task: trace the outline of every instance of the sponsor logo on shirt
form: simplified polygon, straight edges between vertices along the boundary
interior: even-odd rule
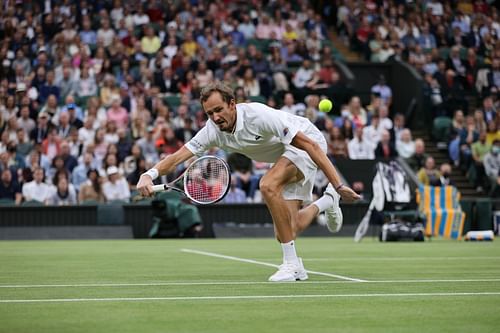
[[[289,131],[288,127],[287,127],[283,129],[283,136],[287,136],[287,135]]]
[[[195,148],[200,149],[204,146],[199,142],[197,140],[193,139],[192,141],[191,139],[191,143]]]
[[[255,140],[258,140],[262,138],[263,137],[259,135],[255,135]]]

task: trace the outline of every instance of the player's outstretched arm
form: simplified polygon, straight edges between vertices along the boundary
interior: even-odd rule
[[[345,201],[352,201],[359,200],[360,196],[347,186],[343,185],[339,176],[334,166],[317,143],[299,131],[292,140],[291,144],[294,146],[307,152],[311,158],[324,173],[330,182]]]
[[[153,191],[153,180],[162,175],[167,174],[175,170],[176,166],[191,158],[194,154],[183,146],[178,151],[173,154],[169,155],[165,158],[156,164],[153,168],[142,174],[137,185],[137,189],[142,196],[152,196],[154,192]]]

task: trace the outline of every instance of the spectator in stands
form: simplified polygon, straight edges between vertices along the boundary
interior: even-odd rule
[[[30,110],[28,106],[23,106],[20,110],[20,116],[17,120],[17,126],[25,131],[25,133],[29,134],[36,126],[36,124],[34,120],[30,118]]]
[[[130,154],[123,159],[123,168],[125,176],[127,176],[137,170],[137,163],[140,159],[144,159],[143,158],[142,152],[140,147],[137,143],[132,146],[130,150]]]
[[[49,117],[49,118],[53,118],[56,119],[55,116],[60,114],[60,109],[61,109],[58,105],[58,101],[55,95],[49,95],[45,104],[40,111],[40,113],[47,113]]]
[[[8,139],[8,141],[14,141],[17,139],[17,135],[16,133],[18,128],[19,128],[16,116],[13,116],[8,119],[7,124],[4,130],[5,133],[7,133]]]
[[[389,116],[389,111],[387,106],[383,104],[378,108],[379,119],[381,128],[391,131],[393,127],[393,123]]]
[[[119,139],[118,132],[116,124],[116,122],[112,120],[106,122],[106,131],[104,136],[104,140],[109,144],[115,144],[117,143]]]
[[[367,125],[367,115],[366,110],[362,107],[360,98],[357,96],[353,96],[350,101],[349,103],[350,119],[356,127],[359,126],[363,126]]]
[[[391,138],[390,133],[388,130],[384,129],[383,131],[382,129],[381,139],[377,146],[375,150],[375,157],[378,158],[388,159],[392,159],[398,156],[398,154],[393,143],[391,142]]]
[[[60,152],[59,156],[61,156],[64,162],[64,165],[66,169],[70,172],[72,172],[74,168],[78,165],[78,161],[77,160],[71,153],[70,145],[69,145],[68,141],[62,141],[60,145]]]
[[[318,81],[318,77],[316,72],[310,60],[304,59],[301,65],[293,77],[292,81],[296,89],[308,88],[312,90]]]
[[[460,150],[460,163],[467,171],[472,161],[472,144],[478,141],[480,134],[476,127],[475,121],[473,116],[467,116],[465,121],[466,125],[464,129],[460,132],[459,136],[460,142],[459,140]]]
[[[83,125],[84,126],[79,129],[78,130],[78,139],[83,145],[85,147],[89,144],[93,142],[95,134],[95,129],[93,128],[95,117],[92,115],[88,115],[85,119]]]
[[[146,162],[146,161],[142,156],[140,157],[139,157],[130,164],[130,167],[134,166],[134,168],[127,177],[127,181],[131,190],[136,190],[136,185],[141,175],[142,174],[147,171]],[[126,167],[126,165],[128,164],[124,163]]]
[[[154,27],[150,26],[146,26],[144,29],[145,33],[141,40],[141,48],[144,53],[150,57],[153,57],[161,47],[161,42],[159,37],[155,35]]]
[[[295,103],[295,99],[293,94],[289,92],[285,93],[283,102],[284,104],[280,110],[291,114],[296,115],[304,116],[305,114],[305,105],[302,103]]]
[[[14,181],[11,170],[8,168],[1,170],[0,185],[0,200],[11,200],[13,204],[19,205],[22,201],[22,197],[21,188],[18,183]]]
[[[110,121],[114,122],[117,127],[120,128],[126,128],[129,122],[129,118],[127,110],[120,105],[121,101],[120,102],[120,97],[116,95],[112,97],[112,103],[110,108],[108,109],[107,114],[107,120]]]
[[[25,167],[25,162],[23,156],[20,156],[17,152],[17,145],[15,141],[9,141],[7,144],[6,150],[6,154],[9,160],[8,165],[16,169],[21,169]]]
[[[106,201],[102,192],[101,183],[97,170],[91,168],[87,173],[87,180],[81,185],[78,197],[78,201],[81,203],[92,201],[102,203]]]
[[[407,162],[410,166],[415,172],[419,171],[420,169],[424,167],[426,159],[430,156],[429,155],[425,153],[425,145],[423,140],[419,138],[415,140],[415,153],[410,157],[406,160]]]
[[[41,144],[42,152],[45,155],[51,160],[57,155],[60,153],[60,137],[58,136],[58,132],[57,128],[53,127],[55,128],[51,128],[47,137]]]
[[[341,158],[339,159],[348,158],[349,155],[348,150],[348,145],[344,137],[341,132],[340,128],[333,126],[329,131],[327,138],[328,151],[328,155],[336,159]]]
[[[493,143],[491,151],[485,154],[483,162],[485,173],[489,179],[489,184],[491,188],[489,193],[491,197],[496,197],[500,196],[500,140],[496,139]]]
[[[451,178],[451,174],[452,170],[451,165],[447,163],[442,163],[444,164],[441,164],[439,172],[440,172],[440,183],[436,186],[455,186],[455,184]]]
[[[341,126],[340,129],[342,135],[346,140],[350,140],[353,139],[354,135],[353,123],[352,122],[349,118],[344,118]]]
[[[243,14],[242,17],[240,24],[238,26],[238,31],[242,33],[246,39],[254,38],[256,30],[255,26],[251,20],[250,21],[250,16],[247,14]]]
[[[364,139],[363,131],[363,127],[356,127],[355,134],[354,138],[350,140],[348,144],[348,148],[349,158],[353,160],[360,159],[367,159],[371,160],[375,158],[374,147],[372,143],[365,140]]]
[[[392,102],[392,89],[386,84],[386,80],[384,75],[380,75],[378,82],[373,86],[371,88],[371,93],[374,94],[376,93],[379,94],[383,104],[389,108],[391,106]]]
[[[89,67],[85,63],[82,67],[79,80],[78,79],[76,87],[77,89],[75,93],[78,97],[83,98],[87,98],[96,95],[98,91],[98,87],[96,81],[95,76],[89,72]]]
[[[483,99],[483,106],[481,110],[480,111],[485,121],[488,123],[492,121],[495,121],[498,116],[497,114],[497,110],[493,102],[493,98],[492,96],[488,96]]]
[[[487,135],[486,142],[489,144],[494,144],[492,143],[496,140],[500,140],[500,130],[495,121],[489,121],[487,125]]]
[[[119,200],[120,201],[129,201],[130,197],[130,192],[129,187],[127,182],[119,173],[119,169],[115,166],[111,166],[107,168],[106,173],[109,179],[102,185],[102,191],[105,198],[108,202]]]
[[[475,126],[476,130],[481,133],[482,132],[486,132],[487,130],[487,125],[485,121],[485,119],[481,110],[475,110],[473,118],[474,116]]]
[[[465,98],[465,91],[462,83],[461,83],[454,70],[448,68],[445,73],[444,79],[441,83],[439,81],[445,105],[447,105],[448,111],[449,112],[457,108],[460,108],[466,110],[468,109],[468,104]]]
[[[57,181],[56,183],[54,180],[58,174],[63,173],[70,177],[70,173],[68,169],[65,167],[64,163],[64,159],[59,155],[58,155],[53,158],[51,167],[47,173],[46,172],[47,178],[47,183],[54,185],[56,185]]]
[[[439,172],[436,168],[434,158],[430,156],[426,158],[424,167],[420,169],[418,173],[417,172],[417,177],[420,183],[424,185],[439,186],[440,186],[441,183],[440,178],[441,176]]]
[[[289,91],[289,83],[288,79],[286,75],[288,74],[289,70],[284,59],[282,57],[280,53],[278,48],[272,48],[271,54],[270,65],[274,86],[276,91]]]
[[[335,67],[331,59],[326,59],[322,64],[321,68],[318,72],[318,79],[319,79],[317,87],[320,88],[328,88],[328,87],[339,83],[340,79],[340,75],[338,71]]]
[[[31,151],[33,147],[33,144],[27,139],[28,137],[24,130],[20,127],[17,131],[17,140],[16,151],[19,156],[23,158],[27,158],[26,157]]]
[[[251,69],[250,67],[245,69],[244,73],[242,78],[238,79],[238,86],[242,87],[245,92],[246,96],[259,96],[261,93],[260,83],[259,82],[254,75],[252,68]]]
[[[39,166],[34,168],[33,177],[33,181],[26,183],[22,186],[22,193],[25,201],[36,201],[42,203],[47,203],[53,192],[53,187],[44,182],[45,177],[43,168]]]
[[[471,171],[474,170],[475,177],[473,177],[477,193],[478,192],[482,192],[485,181],[485,177],[484,158],[487,153],[491,151],[491,145],[486,142],[486,132],[482,131],[484,132],[480,132],[478,141],[472,144],[471,148],[472,154],[472,158],[474,162],[471,166],[473,167]]]
[[[232,153],[228,155],[227,161],[233,173],[233,175],[237,182],[237,187],[241,189],[246,193],[247,201],[249,202],[253,202],[255,198],[255,194],[258,188],[261,175],[254,174],[253,169],[253,165],[252,161],[244,155],[237,153]]]
[[[137,143],[140,147],[143,154],[147,162],[155,164],[158,160],[158,154],[156,149],[155,140],[153,136],[154,131],[154,127],[150,126],[148,126],[147,130],[146,135],[138,140]]]
[[[167,154],[171,154],[175,152],[183,146],[182,142],[176,138],[175,134],[171,126],[164,126],[161,130],[158,138],[155,143],[158,150],[163,153]]]
[[[411,157],[415,154],[415,143],[412,139],[411,132],[409,129],[403,129],[405,130],[401,131],[401,135],[400,140],[396,141],[396,149],[400,157],[407,159]]]
[[[404,115],[400,113],[396,113],[395,117],[394,115],[394,119],[393,126],[391,132],[391,137],[393,141],[397,144],[397,143],[401,138],[402,132],[406,129],[405,124],[405,117]]]
[[[231,185],[229,190],[224,199],[224,203],[234,204],[239,203],[245,203],[247,202],[246,193],[241,188],[237,187],[237,178],[238,177],[235,176],[231,177]]]
[[[376,147],[380,141],[383,128],[380,125],[380,119],[378,114],[373,114],[371,120],[371,124],[365,127],[364,128],[364,137],[365,141],[372,143],[373,146]],[[359,124],[358,126],[355,127],[359,127]]]
[[[93,169],[93,162],[94,162],[92,154],[90,152],[86,152],[83,154],[83,158],[82,162],[77,165],[74,169],[72,173],[72,183],[77,191],[80,191],[80,186],[87,180],[88,172],[92,167]]]
[[[73,205],[77,204],[77,198],[76,193],[74,189],[69,187],[68,180],[64,177],[60,177],[56,185],[56,190],[48,200],[48,204],[53,205],[61,206],[62,205]]]
[[[55,84],[55,80],[54,71],[51,70],[47,72],[46,77],[46,81],[41,86],[39,92],[38,100],[40,104],[44,104],[48,97],[48,96],[53,95],[58,99],[59,99],[60,95],[60,87]]]

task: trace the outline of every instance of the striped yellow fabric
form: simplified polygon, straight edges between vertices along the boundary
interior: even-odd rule
[[[460,199],[460,194],[456,188],[452,186],[446,186],[438,187],[419,185],[417,196],[417,201],[419,204],[419,210],[426,215],[426,236],[441,236],[445,238],[457,239],[461,239],[465,217],[465,213],[461,209],[459,201]]]

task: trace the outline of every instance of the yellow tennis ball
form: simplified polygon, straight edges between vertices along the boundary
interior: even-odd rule
[[[323,112],[330,112],[330,109],[331,111],[333,105],[331,101],[328,99],[324,99],[322,100],[321,100],[318,106],[319,110]]]

